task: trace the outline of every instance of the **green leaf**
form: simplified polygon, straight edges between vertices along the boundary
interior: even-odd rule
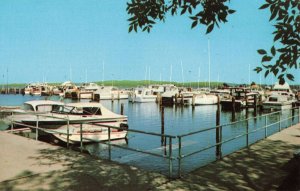
[[[229,9],[231,10],[228,10],[228,13],[231,14],[235,13],[237,11],[233,10]]]
[[[289,80],[294,81],[294,76],[292,74],[288,74],[286,75]]]
[[[258,52],[258,53],[262,55],[267,54],[267,53],[264,49],[260,49],[256,51]]]
[[[128,30],[129,34],[133,29],[133,25],[132,24],[129,28],[129,32]]]
[[[275,56],[276,52],[276,50],[274,46],[272,46],[271,51],[272,55]]]
[[[262,71],[262,68],[261,67],[257,67],[253,70],[256,71],[258,73]]]
[[[273,57],[271,57],[266,55],[262,58],[262,62],[267,62],[271,60],[272,60]]]
[[[265,79],[268,75],[269,73],[269,70],[266,71],[264,77],[265,75]]]
[[[212,31],[214,27],[214,23],[212,23],[212,24],[208,26],[206,33],[207,34],[211,32]]]
[[[264,9],[270,6],[270,4],[266,4],[262,5],[259,9]]]
[[[193,28],[198,24],[198,20],[195,20],[192,24],[191,28]]]

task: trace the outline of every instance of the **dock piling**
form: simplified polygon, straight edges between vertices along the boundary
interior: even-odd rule
[[[164,145],[164,142],[166,142],[164,139],[164,135],[163,137],[164,133],[164,108],[165,107],[161,106],[161,136],[162,134],[161,141],[161,145]]]
[[[121,110],[120,114],[123,115],[124,115],[124,103],[121,103]]]

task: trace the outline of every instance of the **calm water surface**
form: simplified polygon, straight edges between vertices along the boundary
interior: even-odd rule
[[[197,106],[193,109],[192,107],[178,107],[176,106],[164,108],[164,133],[170,135],[176,136],[215,126],[216,124],[216,115],[217,105],[210,106]],[[130,129],[135,129],[149,132],[162,133],[161,108],[155,103],[129,103],[127,99],[119,101],[100,101],[104,106],[117,113],[120,113],[122,102],[124,105],[124,114],[128,116],[128,124]],[[168,160],[144,154],[113,147],[111,154],[112,160],[140,167],[148,170],[161,172],[166,174],[168,171]],[[128,135],[128,142],[121,140],[114,142],[123,146],[161,154],[167,154],[169,141],[167,141],[167,147],[162,146],[161,141],[161,137],[129,132]],[[197,134],[182,138],[182,153],[184,155],[215,144],[215,130],[211,130],[200,134]],[[262,127],[265,123],[266,118],[258,118],[244,122],[238,123],[234,125],[223,127],[222,135],[222,139],[225,140],[232,138],[242,133],[246,132],[246,126],[248,125],[250,131]],[[215,160],[215,147],[187,158],[184,158],[182,162],[183,172],[188,172],[211,161]],[[22,104],[26,101],[40,99],[44,99],[47,97],[20,95],[0,95],[0,105],[4,106],[11,105],[17,106]],[[222,152],[224,156],[246,145],[246,137],[244,136],[222,145]],[[90,144],[84,146],[91,154],[104,158],[108,158],[108,146],[101,144]],[[248,111],[244,110],[236,113],[235,120],[242,120],[246,118],[251,118],[255,116],[253,109],[249,109]],[[253,143],[265,136],[265,130],[260,130],[249,135],[249,142]],[[226,124],[232,122],[232,113],[221,111],[221,124]],[[178,143],[177,139],[173,139],[173,156],[178,157]],[[270,124],[274,123],[279,119],[279,115],[267,116],[267,123]],[[268,127],[268,134],[272,134],[278,131],[279,123]],[[292,123],[297,123],[298,118],[287,120],[280,125],[284,127]],[[178,164],[177,160],[173,160],[174,172],[175,174]],[[52,100],[61,100],[56,96],[46,98]],[[282,113],[285,117],[291,114],[291,111]],[[71,102],[74,100],[66,99],[63,102]],[[256,112],[258,116],[263,113]],[[4,128],[2,122],[2,129]]]

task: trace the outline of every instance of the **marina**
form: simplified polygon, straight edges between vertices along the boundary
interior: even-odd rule
[[[16,120],[23,114],[18,116],[17,112],[13,115],[9,126],[2,124],[2,129],[29,136],[37,140],[42,140],[56,144],[61,140],[60,146],[77,149],[82,152],[88,152],[93,156],[111,160],[122,164],[131,165],[147,170],[159,172],[173,178],[187,174],[196,169],[242,148],[247,147],[256,142],[299,122],[300,115],[298,107],[267,113],[262,110],[250,108],[233,112],[221,109],[221,105],[205,105],[193,107],[193,106],[188,107],[183,105],[162,106],[158,103],[133,103],[126,100],[102,100],[99,102],[109,110],[115,113],[124,113],[128,118],[128,128],[119,140],[114,141],[114,132],[124,131],[123,127],[117,125],[105,123],[99,124],[93,122],[93,118],[90,122],[87,117],[83,122],[77,121],[77,125],[72,124],[72,116],[68,117],[63,117],[64,125],[57,129],[45,129],[43,126],[43,118],[51,121],[51,115],[54,122],[60,120],[55,112],[52,114],[38,114],[31,123]],[[65,98],[63,103],[59,96],[39,97],[27,95],[0,95],[1,99],[7,105],[21,105],[23,100],[41,99],[41,101],[46,98],[56,103],[66,104],[66,106],[92,104],[94,105],[98,103],[91,103],[86,99],[81,100],[75,99]],[[13,127],[25,123],[27,128],[23,129],[19,132]],[[44,139],[43,134],[49,134],[53,135],[58,139]],[[103,134],[106,131],[105,139],[101,139],[97,133]],[[89,141],[94,143],[85,144]],[[27,121],[31,118],[25,117]],[[107,129],[104,132],[101,128]],[[0,105],[5,105],[1,101]],[[75,103],[82,100],[83,102]],[[90,138],[87,134],[91,134]]]
[[[188,191],[209,190],[251,190],[259,191],[270,190],[287,191],[300,190],[300,106],[299,19],[300,11],[299,0],[280,1],[270,0],[253,0],[248,2],[224,0],[153,0],[98,1],[32,0],[1,0],[0,5],[0,145],[0,190],[79,190],[111,190],[115,191],[156,190]]]

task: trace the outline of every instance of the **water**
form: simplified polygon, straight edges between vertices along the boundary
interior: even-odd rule
[[[164,107],[164,134],[176,136],[216,126],[216,115],[217,105],[209,106],[197,106],[193,109],[192,107]],[[128,124],[130,129],[142,130],[147,132],[162,133],[161,108],[155,103],[129,103],[125,99],[120,101],[100,101],[104,106],[117,113],[120,113],[122,102],[124,105],[124,114],[128,116]],[[115,147],[112,148],[111,155],[111,159],[118,162],[140,167],[148,170],[155,171],[167,174],[169,169],[169,160],[146,154],[130,151]],[[128,143],[124,140],[115,141],[112,143],[131,148],[137,149],[163,155],[170,153],[168,148],[169,140],[167,139],[166,147],[162,146],[161,137],[137,133],[128,132]],[[216,130],[211,130],[202,133],[184,137],[182,139],[182,154],[185,156],[216,143]],[[240,122],[233,125],[222,127],[222,141],[228,140],[246,132],[247,124],[250,131],[258,129],[265,125],[266,120],[265,117],[261,117],[247,121]],[[182,172],[185,173],[215,160],[215,146],[204,151],[182,159]],[[0,95],[0,105],[21,105],[24,101],[39,99],[45,99],[45,97],[22,95]],[[246,146],[246,135],[235,140],[222,144],[222,154],[226,155]],[[105,158],[109,158],[108,146],[103,144],[90,144],[85,146],[85,149],[93,155]],[[176,174],[178,166],[177,156],[179,151],[178,146],[178,138],[172,140],[172,156],[176,158],[173,161],[173,172]],[[249,135],[249,144],[254,143],[265,137],[265,130],[261,129]],[[245,110],[236,113],[235,118],[237,121],[256,116],[252,108],[247,111]],[[229,124],[232,120],[232,112],[221,111],[220,124]],[[268,127],[267,136],[279,131],[279,123]],[[279,114],[275,114],[267,117],[267,124],[272,124],[279,120]],[[299,118],[292,119],[281,122],[281,127],[284,128],[293,123],[294,124],[298,122]],[[282,113],[282,118],[292,114],[288,111]],[[53,100],[61,100],[56,96],[46,98]],[[65,99],[64,102],[73,102],[69,99]],[[5,129],[4,125],[0,123],[0,128]],[[258,116],[263,113],[257,113]]]

